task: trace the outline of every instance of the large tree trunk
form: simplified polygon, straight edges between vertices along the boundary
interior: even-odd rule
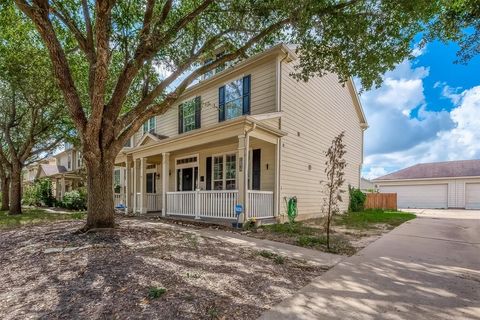
[[[87,212],[88,210],[86,226],[83,228],[83,232],[93,228],[114,228],[114,213],[113,190],[113,179],[114,161],[102,158],[89,161],[86,159],[85,163],[87,171]]]
[[[10,204],[9,215],[17,215],[22,214],[21,200],[22,198],[22,169],[20,165],[12,165],[11,176],[10,199]]]
[[[0,209],[0,211],[7,211],[9,210],[9,206],[10,186],[10,178],[6,176],[1,178],[1,179],[2,201]]]

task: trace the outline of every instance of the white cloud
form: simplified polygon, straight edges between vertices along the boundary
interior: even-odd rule
[[[480,85],[454,94],[459,96],[455,99],[456,107],[448,114],[445,110],[436,114],[447,115],[453,126],[444,128],[439,130],[433,139],[426,140],[416,140],[417,143],[408,149],[367,155],[365,159],[365,166],[364,175],[373,178],[377,177],[389,172],[418,163],[451,160],[473,159],[480,158],[480,115]],[[444,88],[447,84],[441,84]]]
[[[425,97],[423,80],[429,75],[429,69],[421,66],[417,67],[413,66],[412,62],[405,60],[392,71],[388,72],[384,75],[384,82],[381,87],[364,93],[361,98],[370,127],[365,134],[365,151],[367,155],[388,153],[408,149],[423,141],[434,139],[441,129],[453,127],[453,123],[446,111],[435,112],[427,110]],[[410,116],[415,111],[415,117]]]

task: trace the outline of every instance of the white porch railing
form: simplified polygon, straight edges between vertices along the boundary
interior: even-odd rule
[[[152,194],[148,193],[146,194],[147,200],[147,211],[161,211],[162,207],[162,195],[160,194]]]
[[[161,211],[162,207],[162,195],[160,194],[146,193],[145,196],[146,198],[147,212]],[[136,196],[136,212],[140,212],[142,206],[141,199],[141,193],[136,193],[135,198]]]
[[[236,219],[235,206],[238,202],[238,190],[217,190],[215,191],[198,191],[176,192],[167,192],[167,214],[172,215],[180,215],[191,216],[196,218],[205,217],[215,218]]]
[[[119,194],[115,193],[114,196],[114,207],[116,207],[121,204],[125,205],[125,199],[124,194]]]
[[[274,216],[274,195],[273,191],[266,191],[248,190],[248,211],[249,209],[248,216],[250,218],[254,217],[257,218],[268,218]]]

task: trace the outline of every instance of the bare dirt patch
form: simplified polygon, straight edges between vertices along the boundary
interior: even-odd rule
[[[242,249],[215,239],[205,238],[160,223],[134,220],[119,219],[119,227],[113,231],[73,235],[74,231],[82,225],[83,221],[65,221],[0,231],[0,319],[7,319],[230,319],[252,319],[301,288],[323,272],[324,268],[288,258],[272,258],[252,250]]]

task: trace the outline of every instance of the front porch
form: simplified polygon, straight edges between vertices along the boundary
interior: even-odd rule
[[[237,220],[236,207],[241,206],[242,212],[238,218],[242,221],[252,218],[261,219],[275,217],[279,208],[278,185],[278,151],[281,132],[274,129],[270,130],[244,119],[233,124],[225,124],[217,129],[195,134],[195,132],[180,135],[174,139],[169,138],[156,141],[152,139],[146,143],[126,151],[122,158],[117,161],[117,165],[123,165],[123,174],[121,178],[122,189],[114,197],[115,207],[124,207],[127,212],[141,214],[157,212],[164,216],[174,216],[197,219],[218,219]]]

